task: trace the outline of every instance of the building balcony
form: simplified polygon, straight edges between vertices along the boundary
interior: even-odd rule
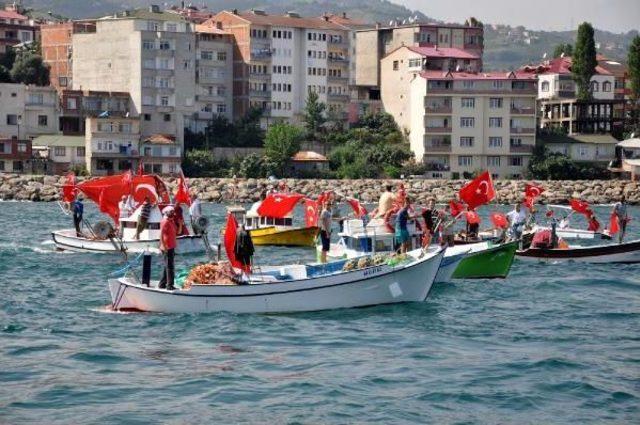
[[[510,133],[513,134],[529,134],[534,135],[536,132],[535,128],[512,127],[511,129],[510,127]]]
[[[451,143],[439,143],[435,144],[431,143],[426,143],[424,147],[425,147],[425,151],[429,153],[449,153],[452,151],[452,147]]]
[[[425,113],[430,114],[450,114],[452,113],[452,109],[451,105],[427,105],[425,108]]]
[[[110,158],[117,159],[140,158],[140,154],[137,149],[133,149],[129,152],[116,152],[118,151],[110,152],[98,152],[94,151],[90,153],[91,158],[98,159],[112,159]]]
[[[198,79],[197,77],[197,82],[202,84],[213,83],[222,83],[226,81],[226,77],[224,76],[213,76],[199,75]]]
[[[251,72],[249,75],[251,79],[270,80],[271,78],[271,74],[269,73],[257,73]]]
[[[349,59],[345,57],[344,57],[330,56],[332,57],[328,57],[328,61],[334,64],[341,65],[348,65],[349,61]]]
[[[428,87],[427,92],[430,94],[454,94],[454,91],[452,87]]]
[[[195,96],[195,100],[198,101],[210,101],[219,102],[224,101],[226,100],[226,96],[217,94],[200,94]]]
[[[446,172],[450,171],[450,167],[448,164],[444,164],[435,162],[425,162],[424,167],[425,167],[425,171],[439,171]]]
[[[576,97],[576,92],[574,91],[566,90],[562,90],[557,92],[557,97],[560,98],[564,98],[571,99]]]
[[[270,61],[272,56],[272,52],[270,51],[264,51],[260,52],[251,52],[250,57],[252,61]]]
[[[327,98],[328,100],[344,102],[349,101],[350,97],[351,96],[347,94],[329,93],[327,94]]]
[[[450,127],[425,127],[425,133],[429,134],[450,133],[452,132],[452,128]]]
[[[349,77],[335,76],[328,75],[326,79],[330,82],[341,83],[347,84],[349,80]]]
[[[509,150],[510,153],[520,153],[529,154],[533,153],[534,146],[532,145],[524,145],[526,144],[515,145],[511,144]]]
[[[157,107],[156,105],[157,111],[157,112],[162,113],[170,113],[174,112],[174,108],[173,106],[159,105]]]
[[[523,107],[511,106],[510,113],[513,115],[531,115],[535,113],[536,112],[534,107]]]
[[[261,91],[263,90],[250,90],[249,94],[251,98],[252,97],[255,97],[269,99],[271,98],[271,91],[269,90]]]
[[[506,91],[517,95],[522,94],[538,95],[537,94],[538,92],[537,87],[533,86],[534,87],[520,88],[512,88],[509,92],[508,90]]]

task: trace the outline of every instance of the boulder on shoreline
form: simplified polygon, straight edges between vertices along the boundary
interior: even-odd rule
[[[396,187],[403,182],[408,193],[419,204],[423,204],[433,196],[439,204],[455,198],[459,190],[466,182],[461,180],[377,180],[371,179],[349,180],[297,179],[285,179],[290,191],[301,193],[310,197],[315,197],[324,191],[333,190],[341,197],[354,197],[366,203],[376,202],[380,193],[388,183]],[[640,205],[640,184],[625,180],[593,181],[548,181],[538,182],[545,190],[538,200],[544,204],[567,204],[571,198],[579,198],[593,204],[605,204],[617,202],[624,193],[630,205]],[[188,178],[189,185],[199,196],[202,201],[221,203],[251,203],[259,199],[260,193],[271,188],[274,183],[267,179],[199,178]],[[0,200],[25,200],[49,202],[59,200],[61,187],[64,182],[64,177],[54,176],[39,176],[8,174],[0,174]],[[517,202],[522,199],[526,180],[496,180],[494,184],[496,191],[496,204],[509,204]],[[173,194],[178,180],[173,178],[165,179]],[[85,180],[79,176],[78,181]]]

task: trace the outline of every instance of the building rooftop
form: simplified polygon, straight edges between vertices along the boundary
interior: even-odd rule
[[[353,19],[347,16],[346,13],[339,15],[329,13],[323,15],[322,18],[329,21],[335,24],[351,29],[357,29],[372,28],[373,24],[363,21]]]
[[[206,21],[201,24],[196,24],[195,31],[199,33],[203,33],[221,35],[230,35],[230,33],[218,27],[213,19],[211,19]]]
[[[362,29],[358,31],[372,31],[391,30],[399,28],[425,27],[434,28],[440,28],[463,29],[476,29],[482,32],[483,28],[481,27],[476,27],[453,23],[422,22],[417,22],[401,24],[402,23],[394,23],[393,21],[386,25],[378,25],[373,28]]]
[[[5,19],[23,21],[27,21],[30,19],[26,16],[21,14],[14,11],[8,10],[0,10],[0,19]]]
[[[70,136],[55,134],[50,135],[42,135],[37,137],[33,139],[32,144],[35,146],[45,146],[50,147],[54,146],[75,147],[81,147],[85,146],[85,136]]]
[[[429,70],[427,70],[420,73],[420,76],[426,79],[438,79],[461,80],[521,80],[536,81],[536,75],[531,73],[507,71],[497,72],[460,72]]]
[[[625,140],[617,144],[617,146],[624,148],[633,149],[640,149],[640,138],[636,137],[637,138],[633,138]]]
[[[586,134],[568,135],[544,131],[540,131],[537,135],[538,141],[548,144],[573,144],[577,143],[588,144],[610,144],[615,145],[619,143],[614,137],[609,134]]]
[[[539,74],[550,74],[571,75],[571,69],[572,61],[571,57],[561,57],[559,58],[555,58],[537,65],[527,65],[522,67],[520,71],[525,72]],[[610,71],[599,65],[596,68],[596,75],[612,75]]]
[[[143,141],[144,142],[142,143],[171,145],[176,143],[176,139],[175,136],[166,134],[155,134],[150,136]]]
[[[325,156],[316,152],[312,151],[300,151],[294,155],[291,160],[295,162],[326,162],[329,160]]]
[[[238,18],[254,25],[300,28],[311,28],[321,30],[344,30],[344,27],[328,21],[321,17],[302,17],[296,14],[292,13],[285,15],[270,15],[258,10],[235,12],[229,11],[223,11],[219,14],[227,14]]]
[[[459,59],[480,59],[480,56],[472,52],[457,48],[449,48],[427,47],[419,47],[409,46],[408,49],[414,52],[422,55],[426,57],[454,58]]]
[[[119,19],[136,19],[158,21],[183,22],[187,22],[185,18],[181,15],[176,13],[161,10],[152,6],[148,8],[144,8],[128,10],[112,15],[105,16],[100,20]]]

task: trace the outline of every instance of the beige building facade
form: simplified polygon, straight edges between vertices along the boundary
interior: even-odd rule
[[[0,83],[0,138],[32,139],[42,134],[49,134],[57,132],[58,128],[59,106],[56,91],[50,87],[40,87],[33,85],[28,85],[8,83]]]
[[[140,118],[122,117],[109,117],[103,118],[91,117],[86,119],[85,130],[85,137],[86,167],[88,172],[93,175],[106,175],[117,174],[127,170],[133,170],[137,169],[140,156],[139,148],[140,138]]]

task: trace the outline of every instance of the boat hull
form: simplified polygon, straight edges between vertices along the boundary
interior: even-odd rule
[[[493,246],[477,252],[470,252],[459,264],[452,276],[453,279],[478,279],[501,278],[506,278],[512,266],[518,244],[518,242],[511,242],[509,243]]]
[[[75,252],[110,253],[118,253],[122,252],[119,242],[114,243],[110,240],[94,240],[87,238],[77,237],[74,230],[61,230],[52,232],[52,236],[56,249]],[[202,236],[189,235],[177,237],[177,244],[176,253],[181,254],[196,253],[205,251],[204,242]],[[128,253],[132,253],[149,252],[155,254],[160,254],[158,239],[134,240],[123,241],[124,247]]]
[[[319,227],[298,228],[282,230],[275,227],[267,227],[250,230],[250,234],[254,245],[291,246],[296,246],[313,247],[319,231]]]
[[[405,302],[418,302],[426,299],[430,291],[444,253],[441,249],[407,265],[394,267],[387,265],[317,277],[273,283],[255,284],[235,286],[211,285],[193,285],[189,291],[178,290],[170,291],[139,285],[126,278],[108,280],[113,306],[119,309],[132,309],[150,312],[181,313],[203,313],[224,311],[236,313],[279,313],[312,311],[358,307]]]
[[[566,249],[555,249],[533,248],[517,252],[518,259],[548,262],[564,262],[569,261],[589,263],[602,263],[606,264],[617,263],[629,264],[634,263],[640,263],[640,240],[621,244],[602,245],[587,247],[574,247]]]
[[[467,254],[467,252],[463,252],[461,253],[453,254],[449,255],[446,253],[440,265],[438,272],[436,276],[435,283],[446,283],[451,281],[455,272],[462,261],[463,261]]]

